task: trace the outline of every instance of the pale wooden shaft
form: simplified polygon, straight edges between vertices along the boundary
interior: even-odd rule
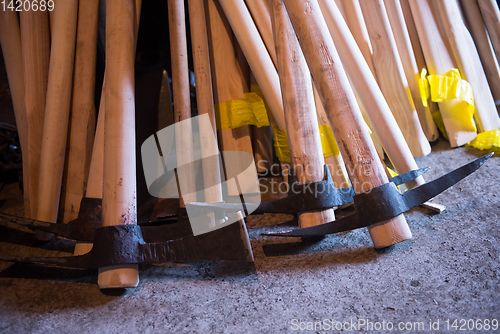
[[[344,16],[347,24],[360,50],[372,73],[375,73],[373,65],[371,44],[370,41],[367,28],[362,13],[360,4],[360,0],[343,0],[342,3],[344,8],[344,12],[341,12]]]
[[[423,53],[418,35],[414,21],[409,4],[409,0],[400,0],[400,2],[403,12],[404,17],[410,38],[414,55],[416,60],[419,73],[424,69],[428,68],[427,67]],[[439,111],[438,105],[436,102],[432,102],[430,98],[428,100],[429,109],[432,115],[434,112]]]
[[[79,1],[77,36],[73,85],[73,91],[67,152],[65,185],[62,190],[62,201],[61,205],[64,210],[62,220],[65,223],[77,218],[80,206],[81,199],[84,195],[88,177],[92,152],[96,122],[94,99],[95,93],[95,76],[99,4],[99,0]]]
[[[191,118],[191,111],[189,95],[190,95],[189,87],[189,76],[186,33],[184,5],[184,1],[174,0],[168,0],[169,10],[169,22],[172,64],[172,82],[174,109],[174,117],[176,122]]]
[[[104,134],[105,104],[105,84],[103,87],[100,103],[97,123],[93,145],[92,155],[89,169],[89,173],[85,196],[89,198],[102,198],[103,192],[103,183],[104,151]]]
[[[71,100],[76,34],[78,7],[78,0],[70,0],[57,3],[59,4],[55,8],[50,59],[47,93],[40,160],[37,219],[50,222],[56,222],[60,197],[65,155]]]
[[[408,84],[413,104],[416,109],[421,126],[428,141],[433,142],[439,137],[439,133],[433,119],[429,108],[424,106],[422,102],[418,81],[419,75],[419,70],[412,46],[410,36],[405,21],[401,4],[399,0],[386,0],[384,1],[392,31]]]
[[[445,45],[437,24],[428,1],[433,0],[409,0],[410,7],[421,45],[429,74],[434,75],[441,75],[456,67]],[[456,100],[447,100],[439,103],[439,107],[451,146],[454,147],[460,146],[472,140],[477,136],[476,132],[469,130],[453,118],[453,108],[462,101]]]
[[[320,5],[336,46],[337,47],[345,69],[357,94],[356,94],[369,117],[373,126],[373,131],[377,133],[387,154],[398,173],[402,173],[417,169],[418,167],[390,109],[376,81],[346,24],[337,8],[333,3],[321,0]],[[408,183],[409,186],[421,185],[425,182],[423,178],[419,177],[413,182]]]
[[[495,100],[500,101],[500,71],[496,57],[493,50],[490,45],[489,37],[477,2],[472,0],[461,0],[461,4],[463,8],[463,12],[467,20],[468,26],[473,39],[478,51],[485,74],[489,83],[489,87]]]
[[[500,62],[500,10],[498,4],[495,0],[476,0],[479,5],[483,19],[488,31],[491,41],[493,47],[498,61]]]
[[[473,41],[468,31],[462,18],[458,0],[437,0],[437,7],[443,23],[454,57],[457,61],[458,67],[464,79],[470,83],[473,92],[475,108],[474,117],[479,132],[500,129],[500,119],[498,115],[493,97],[489,88],[487,79],[482,67],[480,59]]]
[[[38,11],[23,11],[20,13],[21,35],[23,68],[24,72],[24,94],[27,119],[28,132],[27,139],[28,165],[29,170],[26,173],[29,185],[30,217],[35,219],[37,212],[40,159],[47,89],[50,55],[50,41],[49,18],[48,12]]]
[[[175,123],[191,119],[190,90],[187,45],[187,40],[185,22],[184,0],[168,0],[168,13],[170,37],[171,58],[172,70],[172,82],[174,113],[174,119]],[[176,171],[179,179],[180,203],[181,207],[185,207],[185,203],[196,201],[195,173],[193,163],[193,153],[192,130],[190,123],[183,123],[182,131],[176,131],[176,144],[177,166],[184,166]]]
[[[205,128],[200,128],[200,138],[203,156],[217,154],[217,147],[207,147],[207,143],[211,143],[213,136],[217,136],[215,117],[210,64],[207,27],[204,0],[188,0],[191,35],[191,39],[193,54],[194,71],[196,84],[196,93],[198,114],[201,115],[205,114],[209,116],[212,128],[212,132],[204,133]],[[202,163],[203,165],[203,176],[205,187],[205,202],[223,202],[221,184],[219,159],[204,159]]]
[[[244,53],[250,67],[263,93],[267,103],[279,128],[282,129],[286,128],[279,83],[279,78],[276,70],[247,8],[243,0],[219,0],[225,14]]]
[[[274,41],[269,5],[266,0],[247,0],[246,3],[249,9],[268,52],[274,65],[277,66],[276,51]],[[272,165],[272,138],[271,129],[267,127],[263,127],[259,128],[255,127],[252,130],[252,143],[254,150],[254,154],[256,162],[257,172],[262,173],[270,169]],[[255,79],[252,75],[252,79],[255,80]]]
[[[216,105],[225,103],[229,101],[244,98],[244,92],[250,90],[248,86],[250,78],[248,66],[236,41],[226,17],[218,1],[209,0],[208,5],[210,28],[210,44],[212,77],[213,81],[214,101]],[[223,129],[219,131],[219,145],[222,151],[238,151],[247,153],[253,155],[252,145],[250,135],[250,128],[247,124],[240,127],[232,129]],[[259,190],[253,181],[245,182],[242,180],[238,185],[234,182],[227,183],[228,191],[228,196],[238,196],[245,193],[257,193]],[[244,166],[240,165],[240,161],[226,161],[225,170],[226,180],[234,179]],[[231,163],[234,168],[228,168],[227,163]]]
[[[413,51],[417,65],[419,73],[424,68],[426,68],[425,60],[421,46],[419,38],[409,4],[409,0],[400,0],[401,8],[403,12],[404,18],[410,39]]]
[[[20,29],[18,15],[13,11],[8,10],[0,12],[0,42],[9,84],[9,88],[13,106],[18,134],[22,151],[23,181],[23,189],[25,216],[30,217],[30,204],[29,197],[30,193],[29,186],[29,170],[28,127],[24,96],[25,92],[23,64]]]
[[[349,180],[346,168],[344,162],[340,153],[339,154],[330,156],[331,157],[325,157],[325,162],[329,167],[332,177],[332,179],[337,189],[338,188],[342,188],[349,187]],[[326,125],[330,127],[329,121],[323,106],[318,92],[313,85],[314,98],[315,102],[318,122],[319,125]]]
[[[252,127],[252,147],[254,151],[254,156],[256,167],[258,173],[266,173],[270,171],[273,165],[274,156],[273,155],[273,148],[272,127],[273,125],[270,119],[270,125],[268,126],[258,128],[257,126]],[[250,81],[252,85],[256,84],[255,77],[251,75]],[[268,117],[270,114],[268,112]],[[270,16],[269,19],[270,22]]]
[[[103,186],[104,148],[104,124],[106,107],[105,78],[104,79],[102,89],[97,122],[94,140],[87,184],[85,196],[91,198],[102,198]],[[136,21],[135,30],[135,46],[137,43],[137,38],[140,16],[142,0],[136,0]]]
[[[259,32],[273,62],[276,66],[276,51],[274,45],[273,35],[271,22],[269,5],[266,0],[245,0],[247,6],[257,27]]]
[[[324,180],[324,161],[312,86],[311,76],[300,47],[283,4],[281,0],[269,0],[277,58],[277,66],[280,79],[285,115],[287,134],[290,152],[290,162],[299,184]],[[325,223],[334,219],[333,209],[317,212],[298,213],[299,227],[308,227]]]
[[[349,168],[349,175],[355,192],[359,194],[388,182],[386,175],[367,130],[363,125],[363,120],[353,92],[343,68],[318,4],[315,0],[306,3],[293,0],[284,0],[286,7],[313,77],[341,151]],[[378,224],[369,228],[375,247],[385,247],[412,237],[403,214],[392,219]]]
[[[104,143],[103,196],[102,225],[105,226],[137,223],[135,132],[134,64],[135,55],[136,7],[134,0],[106,0],[106,54],[105,93]],[[139,281],[137,264],[124,266],[114,266],[99,269],[98,283],[100,288],[136,287]]]
[[[336,4],[340,11],[344,19],[345,21],[346,19],[346,15],[344,7],[344,1],[346,0],[335,0]],[[349,4],[348,5],[349,7]]]
[[[373,0],[371,1],[360,1],[361,7],[368,30],[373,50],[373,62],[378,83],[414,157],[420,157],[429,154],[431,150],[429,143],[423,132],[416,110],[411,104],[407,94],[408,85],[397,49],[387,14],[382,0]]]
[[[106,21],[114,24],[111,34],[117,30],[119,35],[122,30],[127,37],[125,39],[125,45],[113,41],[117,48],[123,47],[126,48],[122,61],[128,64],[121,64],[126,68],[125,79],[126,84],[130,85],[130,72],[134,73],[130,69],[130,50],[128,47],[130,43],[128,34],[130,33],[128,25],[133,26],[134,35],[133,50],[133,58],[135,55],[135,47],[137,43],[138,28],[139,24],[142,0],[135,0],[135,8],[132,3],[127,0],[120,4],[115,2],[108,7],[112,11],[124,21],[122,27],[118,23],[107,20]],[[105,196],[103,188],[108,186],[104,184],[104,171],[105,167],[104,156],[104,133],[109,131],[104,129],[106,121],[106,80],[107,74],[105,73],[97,130],[95,141],[98,146],[94,145],[93,156],[96,155],[96,162],[98,165],[94,174],[95,178],[91,180],[92,172],[89,176],[89,183],[95,182],[95,186],[90,191],[87,187],[87,193],[95,191],[97,196],[99,190],[98,188],[100,183],[101,194]],[[101,289],[106,288],[124,288],[137,286],[139,281],[138,264],[129,264],[99,268],[98,284]],[[135,148],[130,148],[131,142],[121,142],[122,145],[129,146],[127,153],[135,158]],[[89,248],[84,245],[75,248],[75,253],[80,252],[84,252]],[[131,117],[130,100],[125,112],[129,122]],[[115,208],[122,205],[122,209],[125,209],[126,203],[116,203],[111,203]],[[134,127],[130,127],[131,136],[135,139]],[[129,183],[127,187],[135,187],[135,175],[133,179],[133,185]],[[130,90],[120,92],[130,97]],[[94,163],[93,158],[91,162],[91,168]],[[136,163],[132,161],[124,163]],[[117,81],[122,79],[116,77]],[[134,103],[132,97],[132,107]],[[109,108],[113,108],[113,103]],[[125,124],[124,127],[131,126]],[[110,170],[114,167],[109,166]],[[127,102],[125,99],[121,102]],[[129,16],[133,17],[132,21]],[[113,88],[110,93],[114,92]]]

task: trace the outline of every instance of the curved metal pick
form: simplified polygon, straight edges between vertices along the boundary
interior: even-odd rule
[[[195,202],[187,203],[186,206],[192,212],[196,212],[202,214],[211,211],[216,213],[226,211],[233,212],[242,210],[242,205],[244,210],[253,214],[266,213],[283,213],[294,214],[300,212],[308,211],[323,210],[347,204],[352,202],[355,195],[353,188],[336,188],[334,184],[328,167],[325,164],[325,180],[316,182],[305,183],[300,185],[295,181],[290,182],[288,196],[277,200],[258,203],[211,203]],[[428,171],[430,168],[426,167],[399,175],[388,180],[398,186],[413,180]]]
[[[0,255],[0,260],[72,268],[82,268],[91,269],[123,264],[153,264],[169,262],[181,262],[205,260],[240,261],[254,262],[253,255],[245,224],[242,220],[238,221],[207,233],[196,236],[192,234],[175,239],[165,239],[161,229],[165,226],[145,227],[134,225],[124,225],[103,227],[96,230],[93,248],[89,253],[80,256],[58,257],[14,257]]]
[[[354,204],[356,212],[353,214],[338,220],[315,226],[283,231],[262,233],[262,235],[271,236],[298,237],[309,237],[322,236],[327,234],[338,233],[372,225],[395,217],[431,199],[458,182],[475,171],[485,163],[494,153],[490,153],[432,181],[411,189],[402,194],[398,190],[395,184],[391,182],[374,188],[367,192],[354,196]]]

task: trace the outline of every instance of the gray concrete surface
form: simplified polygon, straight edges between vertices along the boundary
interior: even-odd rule
[[[447,206],[447,210],[438,216],[418,207],[405,215],[413,234],[413,239],[381,251],[373,249],[367,228],[340,235],[331,235],[317,242],[305,243],[298,239],[265,238],[259,235],[262,231],[279,228],[274,224],[288,225],[289,215],[271,215],[248,217],[247,222],[255,259],[254,265],[223,263],[199,263],[191,265],[154,266],[141,268],[141,286],[121,296],[105,295],[98,290],[95,271],[75,271],[0,262],[0,332],[15,333],[261,333],[296,332],[298,327],[311,328],[309,322],[323,321],[322,326],[308,332],[340,332],[327,329],[332,320],[350,323],[344,332],[391,332],[386,330],[374,330],[378,326],[393,327],[393,332],[430,332],[429,323],[439,321],[439,329],[433,333],[472,332],[500,332],[471,330],[457,331],[452,326],[454,319],[473,320],[500,319],[500,290],[499,286],[500,252],[499,216],[500,212],[500,157],[493,157],[477,172],[434,200]],[[470,148],[452,149],[442,140],[433,146],[433,154],[418,160],[419,167],[433,167],[425,176],[431,180],[486,153]],[[8,255],[53,255],[57,246],[71,252],[72,243],[65,241],[52,242],[40,250],[29,234],[23,245],[7,243],[15,237],[24,236],[23,232],[9,232],[3,228],[0,234],[0,253]],[[22,213],[22,197],[16,184],[10,184],[0,194],[0,212]],[[407,331],[398,330],[399,322],[408,327],[423,321],[424,328]],[[359,325],[360,321],[372,322],[374,329]],[[349,328],[351,320],[356,328]]]

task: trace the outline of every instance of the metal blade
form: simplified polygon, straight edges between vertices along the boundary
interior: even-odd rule
[[[262,235],[269,236],[302,237],[307,237],[322,236],[327,234],[338,233],[372,225],[385,220],[393,218],[429,200],[458,182],[475,171],[487,161],[494,153],[491,153],[475,160],[437,179],[410,190],[401,195],[397,190],[397,186],[392,183],[388,183],[372,189],[368,192],[354,196],[354,201],[356,209],[355,213],[342,219],[315,226],[299,229],[262,233]]]
[[[327,177],[325,181],[307,183],[300,185],[297,183],[291,183],[288,196],[284,198],[259,203],[243,203],[243,209],[256,214],[263,213],[285,213],[292,214],[300,212],[315,210],[321,210],[343,205],[352,202],[355,194],[352,188],[335,188],[329,172],[325,171]],[[242,210],[242,203],[214,203],[192,202],[185,205],[192,210],[197,211],[200,215],[210,211],[218,213],[226,212],[233,212]],[[399,175],[390,179],[389,181],[399,185],[415,179],[429,170],[430,168],[426,167]]]
[[[253,262],[253,255],[244,220],[239,220],[234,223],[208,233],[195,236],[191,234],[174,240],[163,240],[159,242],[145,242],[141,227],[137,225],[125,225],[104,227],[96,230],[94,245],[91,251],[85,255],[65,257],[16,257],[0,255],[0,260],[72,268],[84,268],[91,269],[123,264],[140,263],[155,263],[209,260],[242,261]],[[150,227],[146,235],[158,227]]]
[[[426,167],[407,172],[396,176],[389,179],[389,182],[393,182],[396,186],[406,183],[413,180],[427,172],[431,168],[429,167]]]
[[[411,189],[403,194],[404,199],[408,207],[406,211],[419,205],[435,197],[439,194],[474,172],[478,169],[490,158],[494,155],[494,151],[465,165],[457,169],[434,180],[417,187]]]

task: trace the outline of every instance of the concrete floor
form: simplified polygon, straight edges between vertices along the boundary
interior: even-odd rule
[[[381,251],[374,250],[366,228],[341,235],[332,235],[313,243],[305,243],[298,239],[284,239],[260,236],[260,232],[278,228],[273,225],[290,220],[288,215],[271,215],[248,217],[247,223],[255,259],[254,265],[225,263],[200,263],[192,265],[155,266],[141,268],[141,286],[121,296],[105,295],[98,289],[96,272],[50,268],[0,262],[0,332],[11,333],[148,333],[211,332],[238,333],[273,333],[315,328],[313,322],[322,321],[322,326],[307,332],[339,332],[328,328],[332,320],[346,322],[343,329],[367,331],[370,321],[375,330],[368,332],[383,332],[392,325],[394,332],[399,332],[398,325],[417,328],[419,321],[425,326],[410,332],[428,332],[432,321],[436,333],[454,332],[453,321],[460,327],[460,319],[491,319],[500,319],[500,228],[498,224],[500,211],[500,157],[493,157],[477,172],[437,197],[435,201],[448,207],[444,213],[436,215],[418,207],[405,215],[413,234],[413,239]],[[430,156],[418,159],[419,167],[433,167],[425,176],[428,181],[485,154],[472,148],[451,149],[446,141],[439,140]],[[66,241],[50,242],[41,251],[31,235],[2,229],[0,235],[0,253],[8,255],[54,255],[57,247],[70,251],[73,244]],[[0,211],[16,214],[22,213],[22,196],[16,184],[9,184],[0,194]],[[6,243],[24,235],[23,245]]]

